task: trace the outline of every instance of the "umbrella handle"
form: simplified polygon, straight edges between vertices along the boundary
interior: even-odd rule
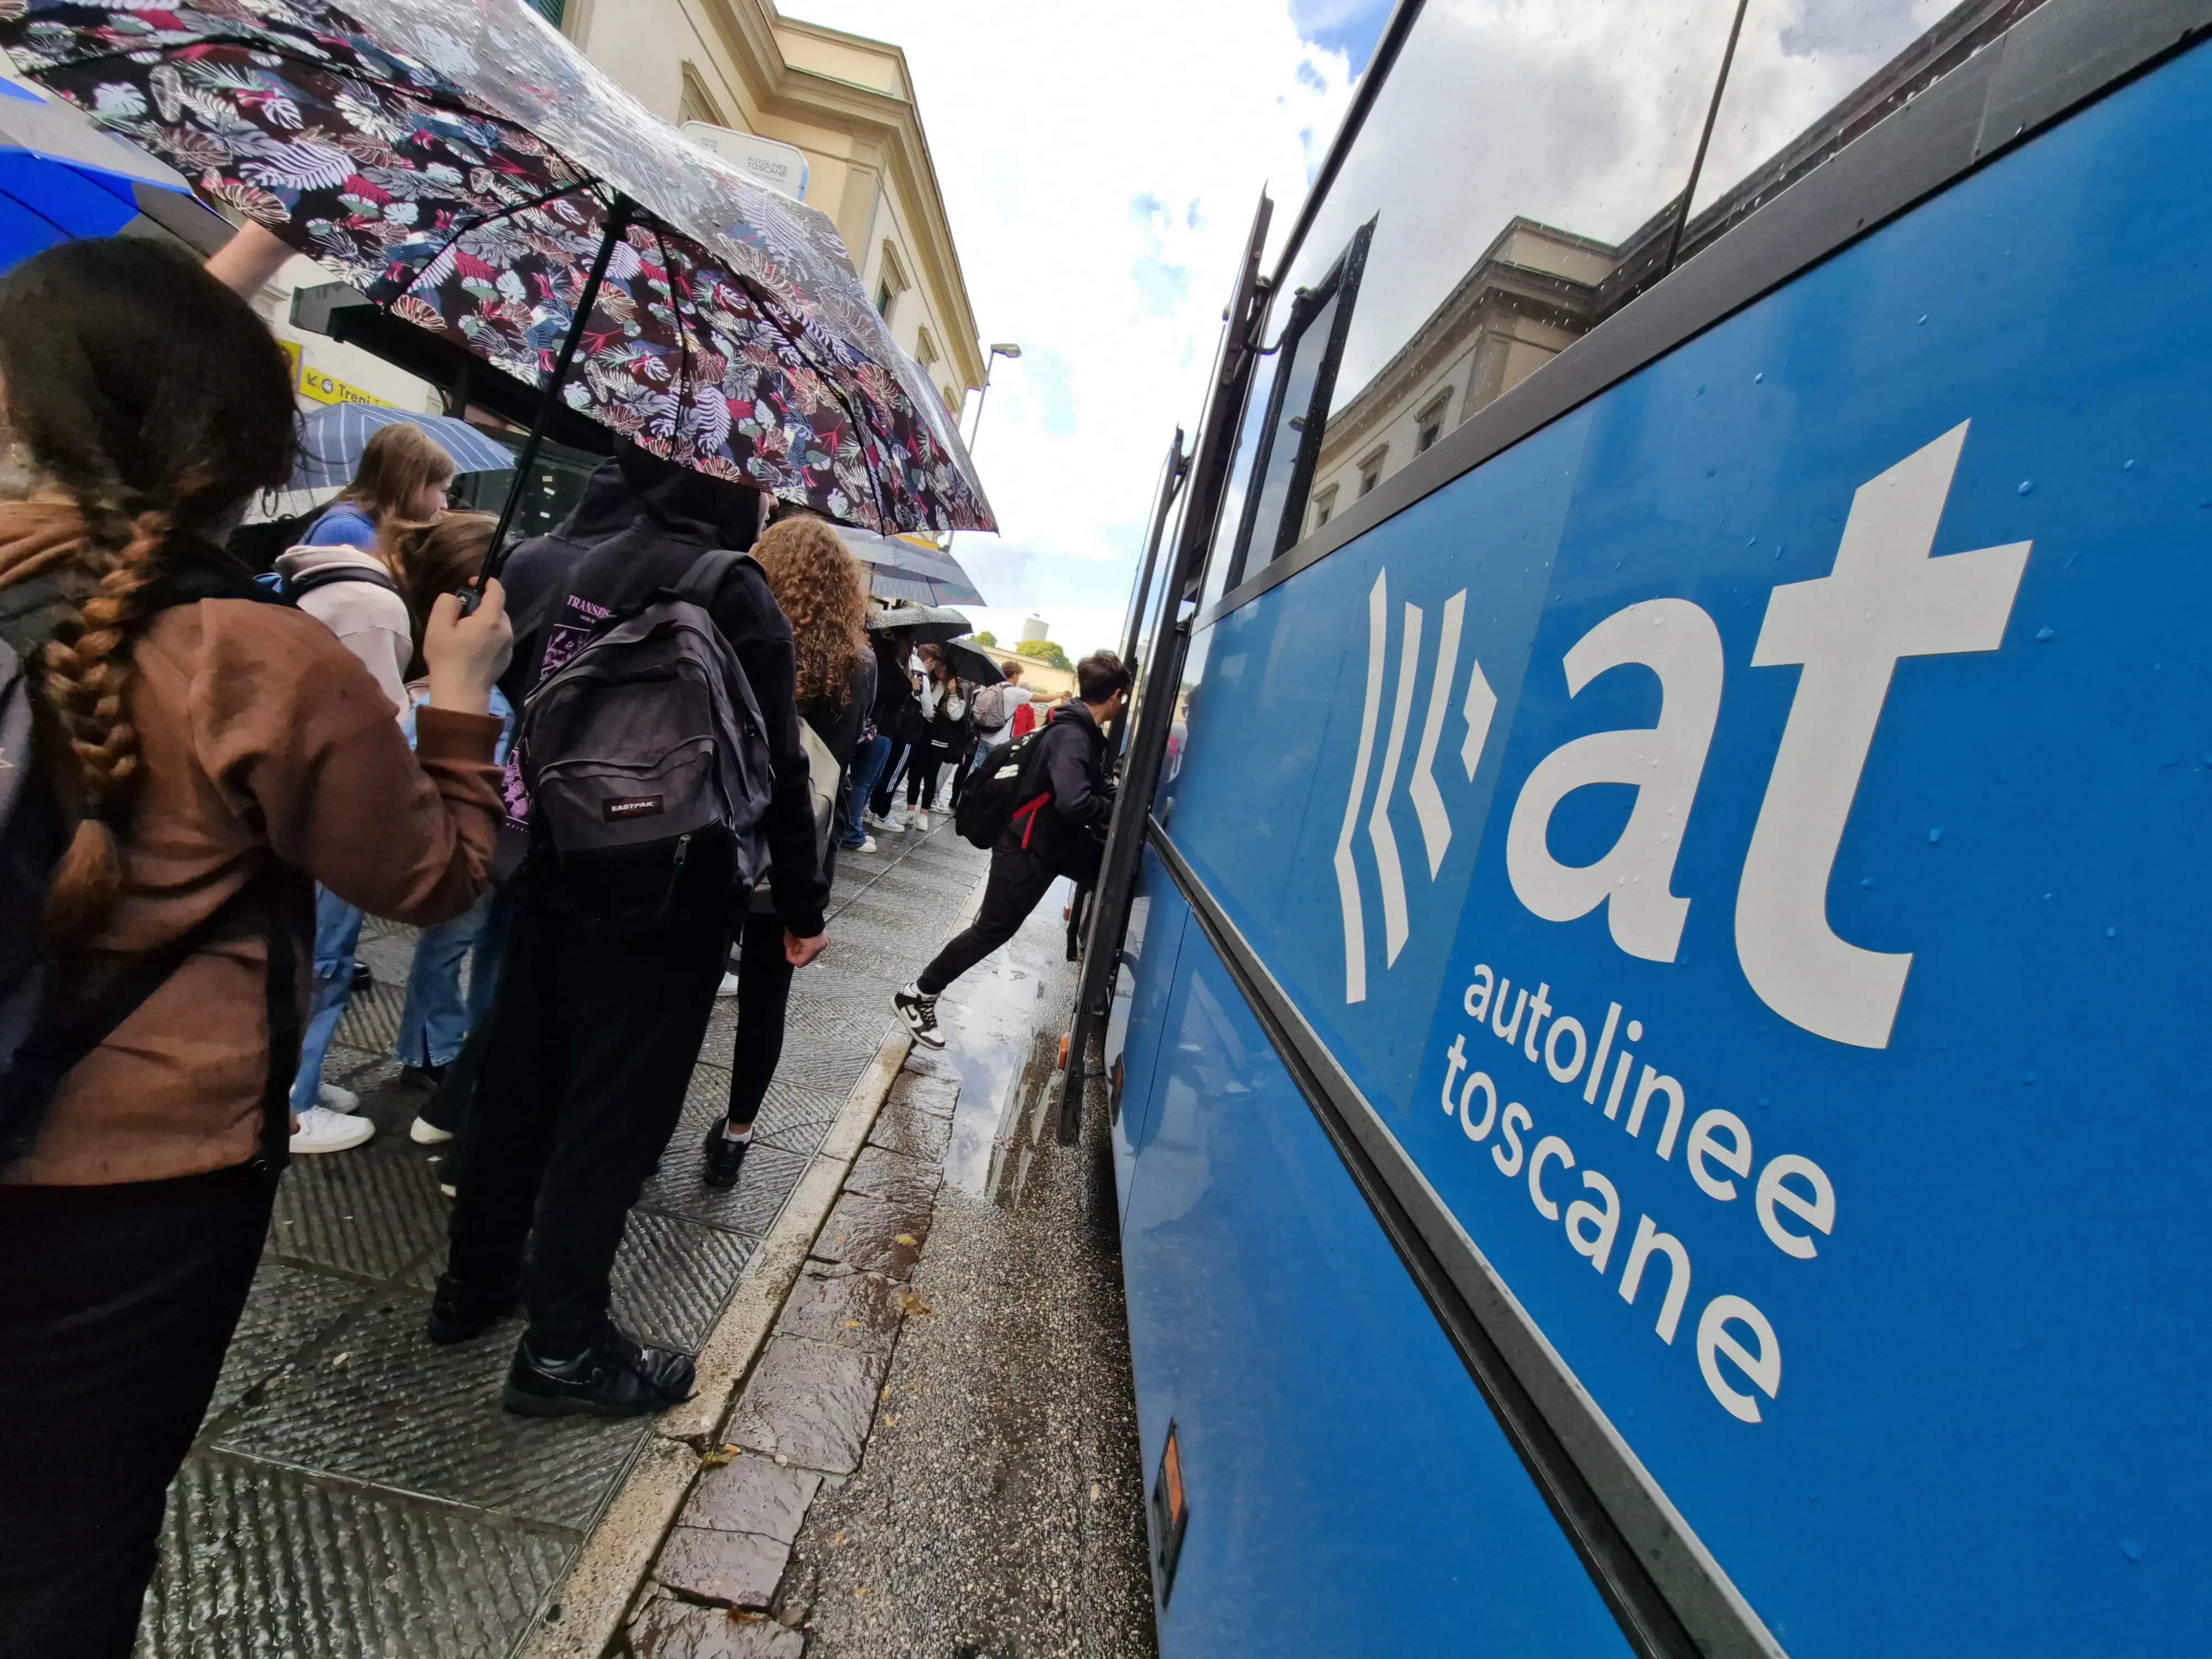
[[[514,478],[494,532],[483,566],[475,587],[459,590],[465,616],[472,612],[483,586],[498,574],[508,550],[507,539],[531,471],[535,463],[604,280],[614,245],[623,236],[638,208],[626,194],[617,192],[596,258],[578,301],[572,323],[545,386],[536,419],[516,459]]]

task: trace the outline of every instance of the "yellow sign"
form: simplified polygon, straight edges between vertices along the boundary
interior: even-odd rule
[[[327,404],[357,403],[393,407],[390,402],[341,380],[325,372],[303,365],[299,371],[298,388],[301,393],[311,400]]]

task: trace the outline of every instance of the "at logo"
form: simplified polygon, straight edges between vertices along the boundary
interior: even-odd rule
[[[1369,595],[1369,659],[1362,721],[1351,787],[1334,858],[1345,932],[1347,1004],[1364,1002],[1367,992],[1364,920],[1352,848],[1370,769],[1385,679],[1389,619],[1387,568],[1379,573]],[[1368,830],[1379,870],[1383,910],[1386,966],[1395,963],[1410,933],[1401,860],[1389,814],[1407,736],[1425,623],[1423,610],[1409,602],[1404,605],[1402,642],[1391,722]],[[1434,879],[1453,834],[1452,824],[1432,769],[1448,714],[1458,659],[1467,595],[1462,588],[1443,605],[1439,644],[1407,793],[1421,829],[1430,877]],[[1458,753],[1468,781],[1474,781],[1498,702],[1477,660],[1472,665],[1461,708],[1467,729]]]
[[[1836,1042],[1886,1048],[1913,956],[1864,950],[1837,937],[1826,918],[1828,881],[1899,659],[1999,648],[2032,544],[2021,543],[1933,557],[1933,544],[1969,426],[1964,422],[1857,488],[1830,574],[1773,588],[1749,665],[1800,668],[1797,684],[1741,871],[1733,924],[1738,961],[1753,990],[1780,1017]],[[1657,675],[1663,696],[1656,726],[1583,734],[1543,757],[1522,782],[1505,835],[1506,873],[1518,902],[1545,921],[1571,922],[1603,906],[1611,938],[1625,953],[1651,961],[1674,961],[1692,897],[1673,892],[1674,869],[1721,705],[1726,669],[1719,631],[1705,611],[1686,599],[1663,597],[1628,605],[1592,627],[1559,661],[1571,699],[1607,670],[1635,662]],[[1389,622],[1386,570],[1370,592],[1366,698],[1349,797],[1334,860],[1344,921],[1348,1004],[1367,997],[1366,933],[1352,851],[1371,766],[1386,675]],[[1410,726],[1424,615],[1407,604],[1391,720],[1368,827],[1381,881],[1386,969],[1407,944],[1409,926],[1402,866],[1388,817]],[[1409,788],[1434,878],[1453,830],[1432,770],[1456,671],[1465,590],[1449,599]],[[1546,842],[1553,811],[1572,791],[1598,783],[1632,787],[1637,799],[1615,843],[1590,865],[1562,865]],[[1473,781],[1497,703],[1477,662],[1466,683],[1462,765]]]

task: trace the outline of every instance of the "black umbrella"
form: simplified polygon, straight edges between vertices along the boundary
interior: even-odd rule
[[[846,526],[837,531],[856,558],[870,568],[871,592],[875,597],[929,605],[987,602],[963,567],[948,553],[919,544],[902,537],[886,537]]]
[[[940,642],[939,648],[945,653],[948,664],[958,678],[970,685],[978,686],[1003,683],[1006,677],[1000,665],[978,647],[961,639]]]
[[[971,633],[972,625],[967,617],[957,611],[943,607],[899,605],[869,615],[865,626],[871,631],[900,631],[917,643],[942,643]]]

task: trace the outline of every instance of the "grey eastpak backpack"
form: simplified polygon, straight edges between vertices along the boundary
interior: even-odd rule
[[[559,870],[591,890],[593,908],[605,920],[649,920],[667,913],[693,860],[719,877],[726,853],[727,895],[746,893],[767,866],[762,825],[772,790],[772,763],[756,699],[740,663],[706,608],[730,570],[750,556],[722,549],[701,556],[677,586],[599,633],[532,691],[520,718],[516,746],[536,842],[550,848]]]

